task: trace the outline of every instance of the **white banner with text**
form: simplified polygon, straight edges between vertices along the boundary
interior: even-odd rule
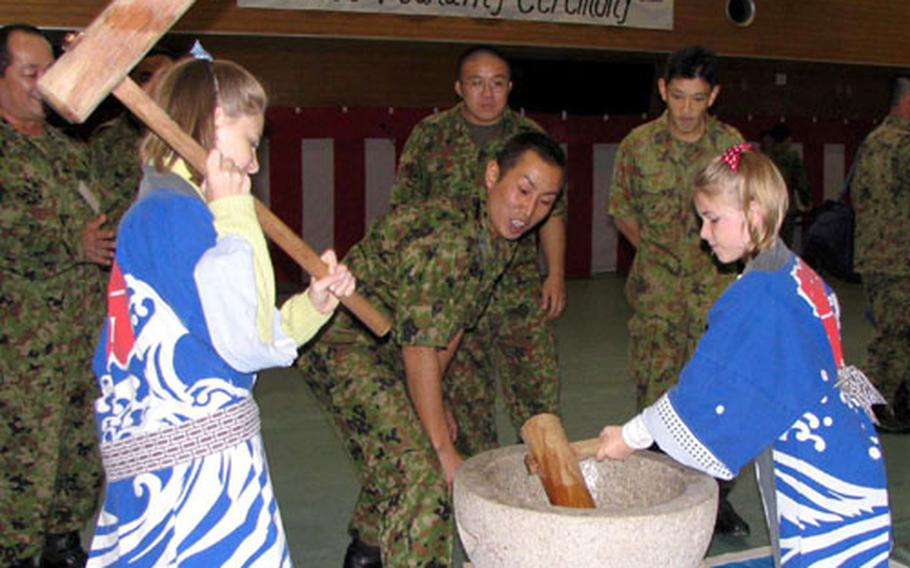
[[[584,24],[667,30],[673,30],[673,0],[237,0],[240,8],[263,8],[293,10],[311,10],[425,16],[440,16]]]

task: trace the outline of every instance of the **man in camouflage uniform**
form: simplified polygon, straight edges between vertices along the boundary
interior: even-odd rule
[[[637,250],[626,285],[626,296],[634,312],[629,322],[629,373],[637,388],[636,404],[639,410],[653,403],[673,385],[705,329],[708,310],[733,278],[733,269],[720,267],[699,237],[699,223],[692,204],[692,183],[697,169],[742,139],[739,131],[707,114],[719,92],[714,54],[702,47],[689,47],[674,53],[669,58],[665,75],[658,82],[658,90],[668,109],[660,117],[636,128],[621,142],[615,159],[609,208],[618,229]],[[717,530],[723,533],[748,533],[748,526],[723,499]]]
[[[342,310],[311,347],[306,348],[297,364],[322,407],[330,414],[357,468],[362,489],[350,529],[354,539],[345,558],[345,567],[450,567],[454,534],[449,494],[455,469],[463,459],[453,444],[455,429],[443,407],[444,374],[464,332],[475,326],[499,278],[515,254],[518,239],[548,215],[562,188],[565,162],[560,147],[544,134],[533,132],[513,137],[487,166],[483,181],[487,196],[478,191],[463,199],[436,199],[400,206],[372,225],[365,237],[346,254],[345,263],[358,279],[358,290],[394,320],[390,338],[378,339]]]
[[[875,329],[875,336],[869,345],[866,371],[889,403],[888,407],[876,407],[881,431],[903,433],[910,431],[910,411],[907,400],[907,388],[910,381],[910,76],[902,76],[895,80],[890,113],[862,144],[851,187],[851,194],[856,212],[855,247],[856,270],[861,274]]]
[[[547,278],[542,280],[538,263],[538,231],[533,231],[520,241],[516,258],[503,276],[476,328],[466,333],[449,372],[446,394],[459,428],[457,447],[467,456],[498,446],[495,416],[496,378],[500,381],[506,409],[516,431],[529,417],[542,412],[558,412],[559,380],[555,338],[550,320],[562,313],[566,302],[564,273],[566,200],[562,197],[539,231],[540,240],[548,268]],[[520,132],[542,130],[536,123],[512,111],[507,105],[511,85],[509,65],[502,55],[489,46],[476,46],[465,51],[459,59],[454,89],[463,101],[450,109],[426,118],[414,128],[405,145],[391,196],[392,208],[420,200],[470,196],[478,191],[486,163],[511,135]]]
[[[120,219],[134,200],[142,175],[139,154],[139,146],[144,130],[143,124],[125,109],[119,116],[103,124],[93,133],[89,145],[89,156],[93,177],[99,190],[101,210],[105,212],[105,225],[116,228]],[[167,53],[157,50],[146,56],[130,73],[131,78],[151,96],[158,79],[173,65],[174,59]],[[103,293],[102,300],[107,296]]]
[[[806,212],[810,209],[811,201],[810,187],[805,167],[802,159],[793,146],[790,130],[785,124],[779,122],[772,128],[762,133],[761,142],[761,151],[771,159],[780,171],[787,185],[789,199],[788,204],[788,212],[779,232],[782,239],[788,246],[792,246],[799,215]]]
[[[26,25],[11,25],[0,29],[0,237],[3,248],[0,337],[0,564],[7,566],[30,565],[40,552],[43,566],[76,566],[85,561],[78,534],[94,513],[101,481],[93,407],[96,389],[90,362],[102,316],[99,312],[90,325],[82,323],[86,305],[99,277],[98,263],[109,262],[112,247],[111,234],[100,229],[101,222],[80,194],[93,191],[84,151],[45,122],[45,110],[36,89],[36,82],[53,61],[51,46],[36,29]]]

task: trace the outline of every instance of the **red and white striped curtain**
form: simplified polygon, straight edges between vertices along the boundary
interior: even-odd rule
[[[276,214],[317,251],[332,247],[342,255],[362,237],[368,224],[386,211],[397,159],[412,127],[434,109],[316,108],[275,107],[268,111],[266,135],[260,149],[262,168],[254,183],[254,189]],[[606,211],[613,163],[618,143],[631,129],[651,118],[642,116],[582,117],[534,113],[530,115],[567,149],[569,184],[567,275],[575,277],[620,270],[627,266],[632,252],[620,238]],[[840,196],[847,167],[864,136],[874,127],[874,122],[826,121],[790,118],[786,121],[806,164],[815,202]],[[724,120],[738,127],[748,139],[758,140],[760,131],[773,125],[780,117],[740,120],[723,116]],[[276,272],[281,281],[300,282],[300,271],[282,253],[274,252]]]

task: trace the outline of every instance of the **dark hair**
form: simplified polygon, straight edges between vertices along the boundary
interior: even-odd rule
[[[566,158],[561,146],[553,139],[545,133],[536,131],[525,131],[514,135],[506,141],[503,147],[497,152],[496,159],[499,166],[499,175],[501,179],[510,169],[516,165],[520,158],[529,150],[533,151],[547,163],[557,166],[565,172],[566,166]]]
[[[0,27],[0,76],[5,75],[6,70],[11,63],[11,60],[8,47],[9,38],[15,32],[20,32],[39,36],[45,39],[47,39],[39,29],[29,24],[23,23],[17,23]]]
[[[781,122],[777,122],[768,132],[776,143],[781,143],[785,141],[791,137],[791,131],[785,124]]]
[[[700,46],[689,46],[673,53],[669,56],[664,76],[664,80],[668,83],[675,78],[693,79],[700,78],[707,82],[711,88],[715,87],[718,83],[715,54],[711,51]]]
[[[901,99],[909,93],[910,93],[910,72],[905,72],[894,77],[892,84],[892,93],[891,106],[894,107],[898,105]]]
[[[511,77],[511,67],[507,58],[495,47],[488,45],[475,45],[463,51],[458,58],[456,66],[456,80],[460,80],[463,68],[466,62],[478,55],[489,55],[499,59],[504,62],[507,68],[509,77]]]
[[[161,64],[153,66],[149,69],[149,62],[154,58],[163,58],[171,65],[178,61],[179,57],[172,52],[163,48],[155,47],[143,56],[143,57],[129,73],[129,76],[140,86],[145,87],[156,75],[162,73]]]

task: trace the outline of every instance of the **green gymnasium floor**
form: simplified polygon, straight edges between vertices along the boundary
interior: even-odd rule
[[[358,491],[351,466],[326,418],[322,415],[296,371],[274,370],[261,374],[255,394],[262,412],[264,434],[274,483],[295,565],[304,568],[340,568],[347,543],[346,523]],[[622,292],[624,279],[615,275],[569,281],[569,309],[557,322],[563,387],[562,394],[562,419],[571,440],[594,437],[605,423],[626,421],[634,411],[633,386],[626,377],[626,321],[630,313]],[[910,564],[910,493],[906,487],[910,468],[910,435],[898,436],[883,436],[889,475],[896,541],[893,559]],[[750,538],[716,538],[708,554],[714,555],[766,545],[768,541],[752,468],[742,473],[732,495],[733,504],[754,529]],[[865,319],[861,286],[833,281],[843,307],[843,332],[847,361],[861,366],[872,329]],[[500,439],[511,444],[517,437],[500,413]]]

